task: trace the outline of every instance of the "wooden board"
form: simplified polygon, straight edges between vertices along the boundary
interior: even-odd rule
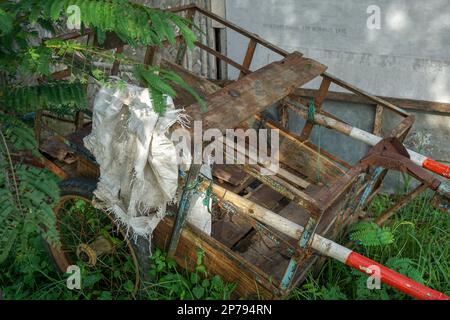
[[[232,249],[237,247],[240,252],[243,246],[238,244],[243,240],[245,241],[245,236],[250,236],[253,226],[247,221],[249,220],[243,218],[238,215],[234,215],[226,214],[222,219],[214,222],[212,228],[212,236],[217,240]],[[284,197],[277,193],[265,185],[260,185],[256,190],[247,196],[248,199],[268,209],[272,210],[279,206],[279,201]]]
[[[213,176],[220,180],[228,183],[235,187],[239,186],[247,180],[248,174],[246,173],[241,169],[237,166],[233,165],[217,165],[217,164],[213,166]]]
[[[285,138],[281,141],[280,148],[280,161],[294,170],[303,174],[309,178],[312,182],[317,182],[318,173],[320,172],[320,176],[321,180],[330,182],[344,173],[345,172],[341,169],[324,155],[322,153],[321,155],[308,145],[299,143],[297,141]],[[320,157],[320,171],[318,171],[318,157]]]
[[[252,116],[259,113],[287,96],[297,88],[307,83],[321,74],[326,70],[327,67],[311,59],[304,58],[298,53],[292,53],[281,61],[272,63],[261,69],[247,76],[242,78],[212,95],[208,96],[205,100],[207,107],[207,111],[203,113],[197,103],[186,108],[187,113],[191,116],[192,120],[203,120],[203,131],[212,128],[220,129],[223,133],[227,129],[233,129]]]
[[[236,284],[236,289],[234,293],[234,297],[247,298],[258,298],[271,299],[281,292],[270,282],[270,277],[266,274],[245,260],[238,254],[231,251],[225,246],[214,239],[186,225],[183,229],[177,251],[174,258],[179,265],[186,268],[191,271],[195,270],[197,257],[197,250],[203,250],[205,254],[203,263],[210,274],[220,275],[224,281]],[[158,226],[154,232],[153,237],[153,244],[160,248],[165,248],[169,242],[173,223],[172,219],[166,217]]]
[[[258,187],[251,193],[245,197],[257,204],[266,208],[273,211],[279,206],[279,202],[285,197],[275,191],[267,185],[262,184]]]
[[[183,80],[203,98],[205,98],[210,95],[221,89],[221,87],[206,79],[202,78],[195,74],[176,64],[163,59],[161,62],[160,66],[165,69],[173,71],[183,78]],[[188,92],[186,90],[175,84],[171,84],[177,95],[174,99],[175,106],[188,106],[196,102],[195,98]]]

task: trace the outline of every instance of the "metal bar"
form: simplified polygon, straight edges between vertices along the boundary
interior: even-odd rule
[[[414,199],[428,189],[429,186],[425,184],[421,184],[421,185],[409,193],[398,202],[392,207],[386,211],[376,220],[376,225],[377,223],[380,227],[382,225],[389,219],[399,210],[404,207],[407,203]]]
[[[199,176],[202,164],[192,164],[189,171],[182,195],[179,205],[177,214],[172,232],[171,239],[169,245],[168,251],[168,255],[172,257],[175,255],[178,245],[183,227],[185,223],[186,217],[188,212],[193,191],[194,191],[192,185],[196,180]]]
[[[390,97],[378,96],[378,98],[382,99],[403,109],[410,110],[416,110],[432,112],[438,112],[443,113],[450,114],[450,103],[437,102],[418,100],[405,99],[397,98]],[[327,100],[328,100],[357,103],[374,104],[371,100],[356,94],[342,92],[330,91],[327,96]],[[318,90],[312,89],[299,88],[296,90],[296,94],[305,97],[314,97]]]

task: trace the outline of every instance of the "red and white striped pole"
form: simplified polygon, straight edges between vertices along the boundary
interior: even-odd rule
[[[380,281],[405,293],[415,298],[423,300],[450,300],[450,298],[444,294],[427,287],[404,276],[380,264],[349,249],[315,233],[311,241],[311,248],[326,256],[337,260],[359,271],[372,276],[379,276]],[[213,192],[221,202],[226,202],[230,203],[237,208],[239,212],[255,219],[294,239],[299,239],[305,228],[253,202],[227,190],[217,185],[213,184]],[[205,182],[205,189],[210,185]]]
[[[382,138],[373,134],[327,116],[319,113],[314,114],[314,122],[319,125],[333,129],[343,134],[370,145],[374,146],[380,142]],[[450,180],[450,167],[411,150],[407,150],[410,156],[410,158],[415,164],[444,177]],[[294,101],[289,100],[288,107],[303,118],[308,119],[308,113],[305,108]]]
[[[345,261],[345,264],[369,275],[375,275],[380,277],[380,281],[403,292],[408,295],[421,300],[449,300],[450,298],[444,294],[427,287],[404,276],[370,259],[357,253],[352,251],[348,255]]]

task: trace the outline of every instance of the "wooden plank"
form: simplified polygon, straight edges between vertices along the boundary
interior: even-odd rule
[[[381,96],[378,96],[378,98],[385,100],[403,109],[410,110],[415,110],[429,112],[436,112],[441,113],[450,114],[450,103],[437,102],[418,100],[397,98]],[[375,104],[372,100],[362,96],[356,95],[358,94],[340,92],[330,91],[327,96],[327,100],[346,102],[357,103],[371,104]],[[294,92],[298,95],[305,97],[313,97],[317,94],[317,90],[300,88]]]
[[[222,88],[207,79],[199,77],[199,76],[172,62],[162,59],[160,66],[163,68],[168,70],[173,71],[183,78],[183,80],[203,98],[205,98],[209,95],[213,94]],[[187,91],[183,88],[178,85],[172,83],[171,84],[177,95],[174,99],[175,106],[182,106],[190,105],[196,102],[195,98]]]
[[[252,226],[248,221],[248,220],[239,215],[233,215],[227,214],[219,220],[212,222],[212,237],[227,247],[231,249],[254,228]]]
[[[200,12],[204,15],[214,20],[235,31],[243,35],[244,36],[253,40],[259,44],[280,55],[285,58],[290,53],[269,42],[257,35],[249,32],[246,30],[231,22],[226,20],[219,16],[200,7],[196,6],[196,10]]]
[[[278,212],[279,215],[297,224],[304,226],[306,225],[310,216],[310,214],[304,209],[292,202],[291,202],[287,205],[284,208]]]
[[[320,154],[313,148],[288,132],[270,120],[265,122],[266,126],[271,129],[278,129],[283,139],[280,145],[280,161],[288,166],[292,169],[305,175],[312,181],[316,181],[317,175],[317,158],[320,157],[321,164],[320,173],[325,180],[332,180],[340,176],[346,172],[337,166],[332,160],[328,159],[326,155],[321,153]]]
[[[267,185],[262,184],[252,192],[245,197],[246,198],[268,209],[273,211],[275,209],[279,206],[279,202],[284,198],[284,196],[276,192]]]
[[[375,118],[374,123],[373,134],[377,135],[378,136],[382,136],[382,126],[383,114],[384,110],[383,106],[377,104]]]
[[[203,262],[207,270],[211,274],[219,274],[224,281],[236,284],[235,297],[258,297],[270,299],[280,292],[269,280],[269,276],[245,260],[238,254],[231,251],[224,245],[212,238],[200,232],[189,226],[185,226],[181,234],[179,245],[174,257],[175,261],[181,266],[191,271],[195,270],[198,249],[204,251],[205,255]],[[164,249],[170,240],[170,235],[173,225],[173,220],[170,218],[165,218],[158,226],[153,234],[153,243],[158,247]]]
[[[194,44],[201,49],[206,51],[211,54],[223,61],[231,65],[239,70],[245,74],[247,74],[251,73],[251,71],[235,61],[215,50],[205,45],[198,41],[197,40]]]
[[[323,78],[321,85],[314,100],[314,103],[316,111],[318,112],[321,110],[323,101],[324,101],[327,95],[327,93],[331,83],[330,79],[326,78]],[[301,139],[304,140],[308,140],[312,131],[314,124],[310,122],[307,121],[305,125],[301,134]]]
[[[235,187],[239,186],[246,181],[248,175],[240,167],[235,165],[231,165],[215,164],[213,167],[213,175],[218,179],[227,182]]]
[[[250,70],[250,68],[254,55],[256,49],[257,43],[255,40],[251,39],[248,45],[248,46],[244,59],[242,66],[247,69]],[[239,78],[241,78],[246,75],[245,73],[241,71]]]
[[[325,74],[323,76],[329,79],[334,83],[354,93],[364,97],[372,101],[372,103],[378,104],[388,108],[399,114],[404,116],[408,116],[408,113],[393,104],[390,103],[378,97],[372,95],[334,76],[327,73],[323,73]]]
[[[235,128],[240,124],[254,115],[259,113],[289,95],[294,89],[303,85],[321,74],[326,70],[325,66],[313,60],[304,58],[299,53],[293,53],[281,61],[274,62],[255,72],[222,89],[216,93],[206,98],[207,112],[201,112],[199,104],[190,105],[186,110],[193,120],[203,120],[203,130],[210,128],[220,129],[224,134],[226,129],[231,129]]]

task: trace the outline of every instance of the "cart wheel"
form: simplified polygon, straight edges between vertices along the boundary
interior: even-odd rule
[[[148,270],[149,252],[148,241],[141,239],[136,243],[128,240],[124,230],[118,226],[107,212],[94,208],[92,204],[93,192],[97,186],[95,181],[80,179],[73,179],[60,182],[61,197],[59,202],[54,209],[61,245],[60,249],[48,245],[51,257],[60,271],[65,273],[70,265],[76,265],[87,272],[85,276],[96,283],[92,285],[93,292],[109,291],[113,299],[130,293],[134,294],[138,291],[141,275]],[[83,286],[83,277],[81,281]]]

